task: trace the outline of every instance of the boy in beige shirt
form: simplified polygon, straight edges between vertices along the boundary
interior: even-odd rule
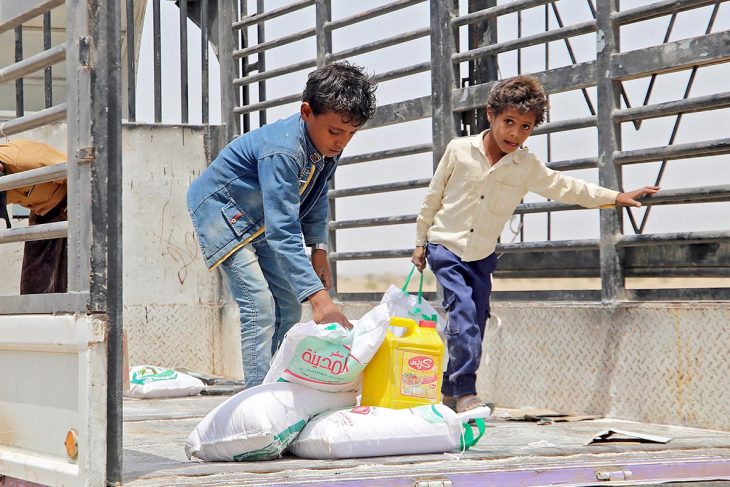
[[[649,186],[629,192],[622,193],[564,175],[547,167],[522,144],[543,120],[549,103],[539,82],[531,76],[519,76],[499,82],[492,90],[486,107],[491,128],[476,136],[454,139],[449,143],[434,175],[417,219],[416,246],[411,260],[422,273],[427,261],[444,291],[444,308],[448,314],[447,326],[449,361],[443,380],[444,403],[459,413],[485,404],[476,394],[476,373],[480,363],[485,322],[490,315],[491,274],[496,270],[497,259],[494,251],[503,228],[526,193],[530,191],[560,202],[592,208],[611,206],[642,206],[635,198],[655,194],[660,188]]]

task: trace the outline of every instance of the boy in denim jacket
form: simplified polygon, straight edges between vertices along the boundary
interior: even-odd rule
[[[242,356],[246,388],[260,384],[267,373],[272,355],[278,348],[285,334],[301,317],[301,302],[310,301],[314,321],[321,323],[338,322],[347,328],[352,326],[327,294],[332,278],[326,254],[328,207],[328,183],[332,180],[341,153],[357,130],[374,114],[376,104],[373,81],[360,67],[341,61],[309,73],[299,113],[247,133],[232,141],[189,188],[187,202],[202,253],[209,268],[220,267],[225,281],[240,310]],[[312,247],[311,264],[305,252],[305,245]]]
[[[519,76],[501,82],[494,87],[488,100],[487,113],[491,128],[476,136],[454,139],[449,143],[433,177],[417,220],[416,245],[411,261],[423,272],[427,261],[444,291],[444,307],[448,314],[447,326],[449,361],[443,380],[444,403],[459,413],[485,404],[476,394],[476,374],[481,360],[482,342],[486,321],[490,314],[491,275],[496,270],[497,258],[494,251],[503,228],[526,193],[532,191],[550,199],[591,208],[613,206],[642,206],[635,198],[655,194],[660,188],[651,185],[625,194],[564,175],[548,168],[523,145],[536,126],[543,122],[548,104],[544,91],[536,79],[529,76]]]

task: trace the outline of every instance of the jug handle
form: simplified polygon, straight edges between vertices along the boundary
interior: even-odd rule
[[[413,320],[409,318],[398,317],[393,315],[390,319],[390,326],[400,327],[402,328],[406,328],[406,333],[402,336],[408,336],[415,331],[414,330],[418,328],[418,324]]]

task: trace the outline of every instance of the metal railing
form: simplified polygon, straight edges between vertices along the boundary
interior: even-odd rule
[[[242,63],[241,75],[232,84],[243,91],[241,104],[233,111],[244,118],[244,132],[250,127],[249,114],[259,112],[259,124],[266,123],[266,110],[299,101],[299,93],[266,99],[266,82],[282,76],[430,35],[431,61],[376,74],[378,80],[383,81],[430,71],[433,94],[379,107],[376,116],[363,129],[381,127],[428,118],[432,119],[432,142],[344,157],[339,164],[345,166],[432,152],[434,169],[450,139],[485,129],[481,114],[497,77],[501,56],[517,55],[517,71],[522,74],[522,50],[544,45],[545,70],[529,72],[542,82],[548,95],[581,92],[590,115],[545,123],[533,135],[547,137],[547,166],[560,170],[590,169],[597,171],[601,185],[622,189],[622,168],[627,165],[661,162],[655,183],[660,184],[668,161],[730,153],[729,138],[677,144],[677,127],[684,114],[728,108],[730,101],[727,91],[693,98],[689,96],[695,74],[700,67],[730,61],[728,31],[711,33],[722,1],[695,0],[663,1],[619,11],[613,2],[585,2],[592,18],[566,26],[560,13],[560,2],[552,0],[517,0],[498,5],[496,0],[469,0],[469,12],[460,13],[458,1],[430,1],[430,26],[338,51],[332,45],[332,30],[424,2],[399,0],[346,18],[332,20],[330,1],[299,1],[267,12],[259,1],[256,13],[241,12],[241,19],[233,24],[234,29],[258,28],[257,42],[241,44],[233,56]],[[730,297],[729,289],[670,289],[626,290],[625,277],[729,276],[730,270],[722,257],[727,255],[730,230],[660,234],[643,234],[653,206],[730,201],[728,181],[719,181],[717,186],[662,190],[656,197],[643,200],[647,209],[640,221],[633,210],[600,210],[600,238],[585,240],[552,241],[552,214],[580,208],[555,202],[521,203],[514,212],[521,220],[518,233],[520,242],[499,243],[500,267],[497,274],[508,278],[602,276],[601,291],[536,291],[495,293],[495,298],[596,299],[665,299],[676,298],[713,299]],[[337,261],[410,257],[411,249],[344,251],[337,250],[337,231],[415,223],[416,214],[341,220],[334,210],[337,199],[427,187],[428,178],[342,189],[330,187],[330,257],[336,276]],[[621,142],[621,124],[632,123],[637,131],[646,119],[676,116],[668,145],[624,151]],[[597,156],[551,161],[551,136],[580,129],[592,129],[597,135],[599,151]],[[663,43],[635,50],[620,50],[620,28],[660,17],[670,17]],[[660,74],[688,70],[691,76],[682,99],[652,104],[650,99],[655,81]],[[317,50],[301,61],[267,70],[264,60],[270,50],[314,36]],[[679,41],[670,41],[677,14],[705,7],[711,9],[705,35]],[[297,15],[299,30],[276,39],[263,39],[266,22],[291,14]],[[543,242],[524,242],[524,214],[546,214],[547,240]],[[594,60],[578,62],[572,39],[594,34],[598,48]],[[637,78],[649,78],[650,83],[641,106],[632,106],[623,83]],[[535,13],[544,10],[545,32],[522,35],[522,16],[526,12]],[[572,63],[552,68],[548,44],[563,43]],[[497,40],[497,20],[508,22],[516,16],[518,37]],[[313,26],[307,27],[301,10],[314,6]],[[627,214],[635,235],[623,235],[623,214]],[[366,299],[375,295],[338,293],[341,299]],[[258,100],[252,100],[248,88],[258,82]],[[705,257],[688,264],[686,254],[692,252]],[[468,49],[460,49],[462,33],[468,33]],[[597,109],[591,95],[590,90],[596,91]]]
[[[97,0],[37,0],[22,2],[2,0],[0,4],[0,33],[15,28],[17,42],[22,43],[23,23],[43,15],[43,52],[23,59],[21,49],[16,49],[16,63],[0,68],[0,83],[16,82],[16,118],[0,123],[0,135],[9,136],[66,119],[68,163],[0,177],[0,191],[66,178],[68,186],[68,221],[13,229],[0,230],[0,243],[17,242],[66,237],[68,244],[68,289],[67,293],[11,296],[0,296],[0,308],[3,314],[84,314],[105,316],[108,321],[108,401],[110,405],[108,419],[107,478],[112,482],[121,482],[121,394],[122,278],[121,127],[120,12],[114,3]],[[44,71],[44,109],[27,115],[24,110],[23,78],[39,71]],[[65,61],[67,70],[67,97],[54,105],[50,73],[53,67]],[[66,18],[57,21],[66,28],[66,41],[59,45],[50,46],[51,10],[65,4]]]

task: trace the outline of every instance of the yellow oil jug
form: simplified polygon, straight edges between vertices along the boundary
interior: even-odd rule
[[[398,337],[389,330],[381,346],[363,373],[363,380],[361,405],[386,407],[395,409],[408,408],[441,402],[442,368],[442,360],[444,352],[444,345],[436,330],[436,324],[431,321],[422,321],[418,324],[412,319],[397,317],[391,317],[390,325],[407,329],[402,337]]]

